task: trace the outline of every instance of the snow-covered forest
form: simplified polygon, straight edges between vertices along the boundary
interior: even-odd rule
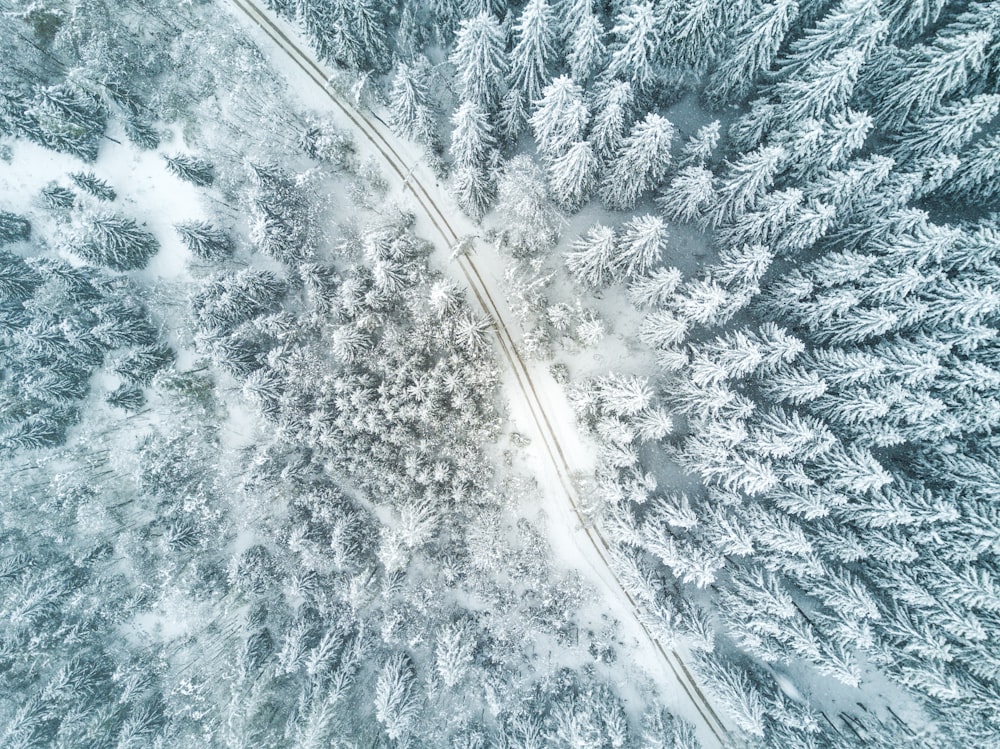
[[[393,0],[0,0],[0,747],[360,747],[634,749],[1000,746],[1000,0],[993,0]]]

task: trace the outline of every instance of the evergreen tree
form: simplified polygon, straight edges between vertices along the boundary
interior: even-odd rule
[[[684,144],[679,162],[681,166],[703,166],[711,157],[718,145],[720,136],[720,120],[715,120],[703,126]]]
[[[234,250],[234,245],[232,240],[226,232],[213,226],[207,222],[195,221],[175,225],[175,229],[184,243],[195,256],[204,260],[219,260],[231,256]]]
[[[729,53],[723,56],[721,63],[713,73],[706,94],[714,100],[723,102],[743,99],[749,94],[758,75],[770,68],[790,26],[798,14],[797,0],[774,0],[763,5],[757,13],[747,19],[733,41]]]
[[[603,163],[608,163],[620,149],[632,120],[633,88],[629,82],[614,81],[598,89],[592,106],[593,120],[590,137],[596,153]]]
[[[572,27],[567,56],[567,61],[572,79],[586,85],[605,67],[608,55],[604,40],[604,29],[599,19],[595,14],[589,12],[584,14]]]
[[[42,189],[42,199],[46,206],[53,209],[60,208],[68,208],[72,207],[75,201],[75,193],[71,190],[53,183],[51,183]]]
[[[832,59],[841,50],[855,50],[865,60],[883,40],[890,25],[882,16],[878,0],[840,0],[823,18],[788,45],[788,52],[781,57],[778,64],[783,78],[795,78],[814,65]]]
[[[552,161],[548,169],[550,186],[557,202],[568,210],[575,210],[588,199],[596,186],[596,178],[598,160],[589,141],[577,141],[569,145],[563,154]]]
[[[982,94],[944,107],[914,122],[908,123],[896,137],[896,146],[892,154],[899,164],[905,164],[950,153],[957,153],[981,131],[985,123],[993,120],[1000,108],[1000,94]]]
[[[872,114],[877,124],[890,130],[899,130],[904,124],[941,106],[949,95],[962,90],[969,84],[971,76],[979,72],[985,63],[987,48],[992,37],[988,31],[972,30],[965,33],[937,38],[930,44],[917,46],[904,52],[894,51],[884,53],[877,66],[872,64],[873,80],[866,82],[868,91],[881,91],[877,106],[872,108]]]
[[[583,99],[583,91],[579,84],[565,76],[561,76],[546,87],[535,111],[531,116],[530,121],[539,151],[545,159],[551,161],[563,155],[572,142],[581,141],[590,116]]]
[[[612,208],[625,209],[633,207],[643,193],[659,186],[665,177],[671,161],[671,144],[675,130],[669,120],[650,112],[645,118],[634,126],[625,140],[602,185],[602,200]]]
[[[80,188],[102,201],[114,201],[117,197],[117,193],[106,181],[99,178],[92,172],[82,173],[70,173],[70,179]]]
[[[606,73],[608,77],[631,83],[639,93],[644,93],[650,90],[656,76],[655,62],[658,48],[661,42],[653,4],[647,0],[639,0],[623,7],[616,18],[615,25],[611,32],[614,41],[612,45],[610,59]]]
[[[117,215],[108,214],[95,216],[87,222],[78,236],[73,240],[70,249],[89,261],[114,270],[123,271],[143,268],[151,257],[159,250],[159,243],[151,233],[140,228],[136,221]]]
[[[822,119],[828,115],[841,112],[846,106],[852,95],[864,61],[863,53],[855,49],[847,49],[837,53],[831,58],[818,60],[803,71],[800,76],[783,80],[773,88],[773,93],[778,102],[773,114],[773,127],[793,127],[805,119]]]
[[[657,216],[643,215],[634,218],[627,222],[620,240],[617,244],[612,262],[611,274],[615,280],[630,279],[637,275],[646,273],[659,258],[667,246],[668,234],[665,222]]]
[[[716,201],[710,212],[710,222],[716,225],[723,222],[731,221],[756,205],[763,196],[765,191],[773,182],[779,168],[787,157],[787,152],[782,147],[762,147],[741,157],[738,161],[730,165],[724,177],[719,180],[716,190]]]
[[[657,203],[669,219],[689,223],[701,218],[715,199],[714,177],[711,171],[701,166],[687,166],[680,170],[660,196]]]
[[[552,11],[546,0],[528,0],[518,19],[515,29],[516,43],[510,55],[511,65],[510,70],[511,86],[521,91],[529,103],[533,104],[541,98],[543,88],[551,78],[551,71],[555,54],[555,42],[557,31]]]
[[[461,167],[472,167],[476,169],[484,169],[489,163],[495,142],[487,115],[475,102],[467,101],[461,104],[452,116],[452,127],[451,152],[457,164]]]
[[[482,111],[488,113],[495,112],[503,94],[508,68],[503,31],[495,17],[486,12],[462,21],[449,61],[455,66],[458,91],[463,100],[474,103]]]
[[[595,288],[601,288],[612,280],[612,270],[617,241],[615,233],[612,228],[597,224],[590,228],[585,235],[581,235],[574,243],[571,250],[564,255],[567,267],[579,283]]]
[[[389,103],[392,127],[398,134],[414,138],[419,142],[429,144],[434,134],[434,129],[429,90],[429,78],[430,64],[426,57],[420,55],[411,63],[399,62],[393,77],[389,97]]]
[[[214,170],[211,164],[204,160],[197,157],[181,154],[173,156],[163,156],[168,170],[176,176],[197,186],[210,186],[214,181]]]
[[[16,242],[29,240],[31,232],[31,224],[28,219],[13,213],[4,211],[0,211],[0,247]]]

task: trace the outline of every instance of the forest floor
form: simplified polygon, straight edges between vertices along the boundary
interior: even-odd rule
[[[481,228],[463,215],[436,179],[419,146],[401,140],[384,127],[378,113],[365,113],[329,86],[330,76],[295,30],[249,0],[234,0],[231,5],[241,22],[305,106],[333,115],[334,121],[356,134],[359,155],[383,161],[390,184],[389,198],[416,210],[418,234],[436,240],[432,262],[465,288],[491,323],[503,367],[502,380],[513,426],[531,441],[521,455],[540,484],[546,532],[560,563],[579,572],[606,597],[602,604],[578,615],[580,626],[597,626],[602,612],[613,612],[620,619],[621,634],[628,650],[626,660],[643,666],[660,691],[659,697],[670,710],[693,724],[704,747],[718,746],[728,731],[685,665],[683,654],[658,642],[641,622],[638,609],[609,566],[610,549],[600,530],[583,510],[579,495],[580,481],[594,474],[595,450],[577,431],[574,415],[564,393],[543,362],[526,360],[519,351],[522,334],[503,294],[504,260],[495,247],[477,239]],[[469,254],[453,254],[456,244],[471,238]]]

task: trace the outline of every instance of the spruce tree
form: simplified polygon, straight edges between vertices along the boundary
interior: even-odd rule
[[[528,0],[518,19],[514,32],[516,43],[510,55],[511,64],[510,68],[511,86],[521,91],[531,106],[541,97],[543,88],[550,79],[554,61],[557,30],[552,11],[546,0]]]
[[[642,194],[659,186],[666,176],[671,160],[671,145],[675,132],[672,123],[660,115],[650,113],[633,127],[611,165],[602,185],[601,196],[606,204],[615,209],[627,209],[634,206]]]
[[[656,76],[655,60],[661,40],[653,4],[647,0],[638,0],[622,8],[615,20],[615,25],[611,32],[614,40],[607,72],[608,77],[631,83],[639,93],[649,92]]]
[[[561,156],[572,143],[582,139],[589,119],[589,113],[583,99],[583,89],[568,76],[560,76],[545,88],[530,121],[539,152],[547,160],[551,161]]]
[[[614,81],[599,88],[596,93],[591,108],[593,115],[593,121],[589,138],[599,159],[606,164],[619,151],[633,117],[633,88],[629,82]]]
[[[454,48],[449,59],[456,69],[456,80],[459,93],[463,100],[475,103],[483,112],[492,113],[496,111],[504,90],[508,67],[503,30],[495,17],[485,12],[463,21],[456,37]]]
[[[797,0],[774,0],[760,7],[759,11],[747,19],[733,41],[730,50],[723,57],[721,63],[713,73],[706,93],[711,99],[721,102],[741,100],[749,94],[758,75],[769,69],[788,31],[798,12]]]

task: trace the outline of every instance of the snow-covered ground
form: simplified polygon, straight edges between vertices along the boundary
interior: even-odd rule
[[[498,324],[498,344],[507,360],[501,376],[513,426],[531,441],[520,453],[526,468],[538,479],[546,532],[558,558],[567,567],[578,570],[604,597],[578,614],[580,627],[599,628],[601,615],[610,611],[620,619],[626,658],[636,670],[644,670],[655,684],[661,701],[675,713],[695,725],[704,747],[718,746],[720,740],[688,692],[694,685],[683,683],[638,620],[635,609],[609,567],[599,540],[584,525],[584,519],[575,505],[574,477],[592,475],[596,464],[596,450],[577,431],[574,414],[562,390],[543,363],[523,360],[516,352],[522,337],[504,295],[504,260],[495,247],[481,240],[475,242],[466,269],[451,253],[459,238],[478,237],[481,228],[462,214],[430,169],[419,146],[396,137],[374,117],[365,117],[328,86],[322,86],[314,71],[319,67],[295,28],[268,15],[281,31],[273,37],[244,12],[245,0],[230,5],[234,14],[288,82],[289,87],[306,106],[332,116],[334,122],[356,133],[359,157],[383,160],[390,183],[388,199],[416,211],[416,232],[434,242],[432,262],[465,287],[481,283],[480,294],[489,293],[484,312]],[[265,13],[255,5],[250,12]]]

